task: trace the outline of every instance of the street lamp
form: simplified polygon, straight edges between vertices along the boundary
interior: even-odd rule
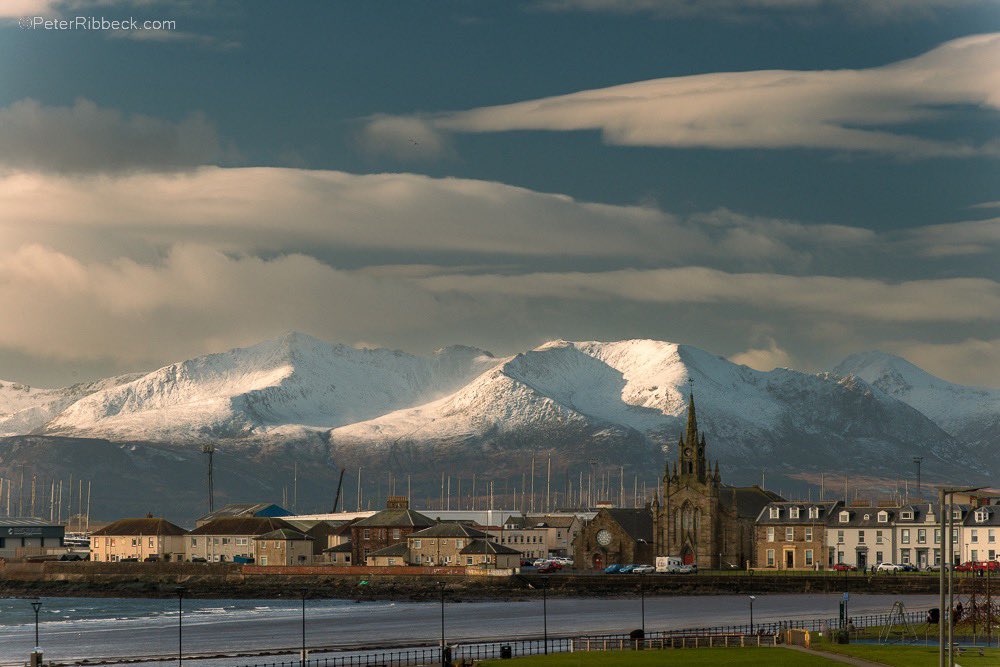
[[[544,646],[543,650],[546,655],[548,654],[547,622],[547,582],[542,582],[543,604],[543,636]]]
[[[184,586],[178,586],[175,590],[178,597],[178,666],[182,667],[183,662],[182,622],[183,616],[183,597],[186,590]]]
[[[445,591],[446,583],[442,581],[438,583],[440,590],[441,625],[441,663],[442,667],[448,667],[448,656],[446,656],[445,623]]]
[[[953,640],[954,625],[952,615],[953,593],[952,587],[953,577],[954,544],[953,539],[953,497],[955,493],[972,493],[984,487],[962,488],[954,488],[940,487],[939,492],[939,509],[941,516],[942,538],[940,547],[941,565],[939,572],[939,642],[938,661],[939,667],[954,667]],[[944,626],[947,612],[947,634]],[[945,571],[947,566],[947,586]]]
[[[754,634],[753,606],[753,603],[756,598],[754,595],[749,595],[749,603],[750,625],[750,635]]]
[[[641,572],[639,575],[640,598],[641,602],[641,624],[642,636],[645,640],[645,615],[644,592],[644,579],[645,575]]]
[[[305,624],[306,604],[306,599],[307,591],[303,589],[301,599],[302,604],[301,607],[301,635],[302,639],[301,646],[301,663],[302,667],[306,666],[307,659],[306,648],[306,628]]]
[[[30,602],[33,609],[35,617],[35,653],[40,652],[39,631],[39,614],[42,603],[37,597]]]

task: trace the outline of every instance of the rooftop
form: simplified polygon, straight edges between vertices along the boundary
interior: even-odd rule
[[[206,535],[262,535],[278,529],[291,528],[290,524],[280,518],[247,516],[249,517],[218,518],[199,526],[190,532],[191,536]]]
[[[146,518],[131,518],[118,520],[101,529],[92,532],[91,536],[113,536],[154,535],[173,536],[186,535],[188,531],[162,518],[144,517]]]
[[[314,538],[294,530],[286,528],[283,528],[255,537],[254,540],[265,540],[298,541],[312,541]]]

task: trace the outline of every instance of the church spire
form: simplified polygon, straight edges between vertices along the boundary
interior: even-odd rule
[[[686,432],[684,440],[690,446],[696,446],[698,443],[698,431],[695,405],[693,395],[693,387],[689,395],[689,402],[687,418]]]

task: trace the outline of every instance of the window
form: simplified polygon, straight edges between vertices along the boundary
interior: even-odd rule
[[[844,537],[844,531],[842,530],[838,530],[838,534],[837,539],[838,544],[843,544],[845,540]]]
[[[794,541],[794,528],[789,527],[785,529],[785,541],[789,542]]]
[[[990,528],[992,529],[988,529],[988,539],[987,541],[992,544],[996,542],[996,538],[995,529]]]
[[[226,537],[223,537],[222,540],[222,544],[224,545],[228,545],[230,542],[230,538]]]
[[[466,564],[468,565],[472,565],[473,563],[473,557],[471,556],[467,556],[466,559]]]
[[[978,543],[978,530],[976,529],[971,529],[970,534],[971,539],[971,543]],[[976,560],[974,557],[972,560]]]
[[[132,538],[131,542],[131,546],[135,547],[136,546],[138,541],[137,538]]]
[[[789,513],[790,511],[790,518],[797,519],[799,518],[800,514],[800,508],[796,506],[790,508]]]
[[[810,527],[806,527],[804,533],[805,531],[805,535],[804,537],[805,541],[810,542],[811,542],[813,538],[812,535],[812,528]]]
[[[770,542],[774,542],[775,540],[775,528],[773,527],[768,527],[767,530],[767,541]]]
[[[901,518],[905,520],[913,520],[914,516],[912,511],[906,510],[904,510],[901,514]]]
[[[918,544],[926,544],[927,533],[926,529],[918,529],[917,540]]]
[[[809,518],[811,519],[815,519],[819,517],[819,508],[817,507],[813,507],[809,508]]]
[[[388,565],[396,565],[396,558],[394,557],[389,557],[387,563],[388,561]]]
[[[779,518],[780,516],[780,508],[778,507],[771,507],[769,510],[769,517],[773,519],[775,518]]]
[[[888,513],[885,511],[880,511],[877,516],[877,519],[879,523],[886,523],[888,520]]]
[[[392,539],[397,540],[401,539],[401,530],[397,528],[396,528],[392,530]]]
[[[876,533],[876,544],[883,544],[884,537],[883,536],[883,531],[881,530],[877,530]]]
[[[464,540],[462,539],[456,539],[456,544],[455,542],[456,549],[462,549],[464,546]]]
[[[973,561],[977,561],[978,559],[978,550],[974,549],[972,550],[971,551],[971,560]]]
[[[775,565],[775,549],[768,549],[766,553],[767,559],[767,566],[772,567]]]
[[[910,529],[901,529],[901,544],[910,544]]]
[[[413,539],[412,544],[414,549],[420,549],[422,546],[422,541],[419,539]]]
[[[371,532],[369,528],[364,528],[363,531],[363,539],[370,539],[371,535]]]
[[[192,537],[191,539],[191,543],[193,547],[199,546],[198,545],[198,538],[196,537]]]
[[[942,533],[940,528],[936,528],[935,530],[934,528],[934,543],[936,544],[940,544],[941,542],[941,537]]]
[[[941,550],[939,549],[934,549],[934,564],[940,567],[941,563]]]
[[[905,549],[901,551],[901,560],[903,564],[910,564],[910,549]]]
[[[839,515],[839,520],[841,523],[845,523],[849,522],[850,518],[850,513],[846,511],[842,511]]]
[[[148,546],[151,548],[155,547],[154,546],[154,538],[149,538],[148,542]]]
[[[883,552],[881,551],[877,551],[876,554],[876,563],[880,563],[884,561]]]
[[[957,510],[953,510],[952,518],[955,520],[961,520],[961,510],[959,509]]]
[[[975,520],[980,523],[985,522],[988,518],[989,514],[987,510],[983,509],[978,509],[975,514]]]
[[[952,542],[954,543],[958,543],[959,539],[959,529],[955,527],[952,531]]]
[[[858,543],[860,544],[864,544],[865,542],[865,531],[861,530],[862,531],[858,531]]]
[[[236,538],[236,544],[240,546],[244,546],[248,545],[248,538],[243,537],[245,538]]]
[[[864,521],[870,521],[870,514],[864,514],[864,518],[863,516]]]
[[[267,556],[261,556],[261,564],[262,566],[266,566],[268,561]]]
[[[812,549],[805,549],[805,566],[813,566],[813,553],[814,553]]]

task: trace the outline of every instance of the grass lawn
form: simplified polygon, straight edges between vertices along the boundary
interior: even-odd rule
[[[486,667],[634,667],[709,666],[736,666],[759,667],[763,665],[778,667],[824,667],[839,663],[782,648],[717,648],[713,649],[683,649],[642,651],[565,653],[519,658],[512,660],[495,660],[478,663]]]
[[[936,667],[938,663],[937,647],[888,645],[884,646],[855,644],[848,645],[826,644],[813,644],[814,649],[849,655],[888,665],[902,667]],[[956,653],[956,662],[964,667],[975,666],[993,666],[1000,665],[1000,649],[985,649],[985,657],[980,657],[977,649],[965,650],[960,656]]]

